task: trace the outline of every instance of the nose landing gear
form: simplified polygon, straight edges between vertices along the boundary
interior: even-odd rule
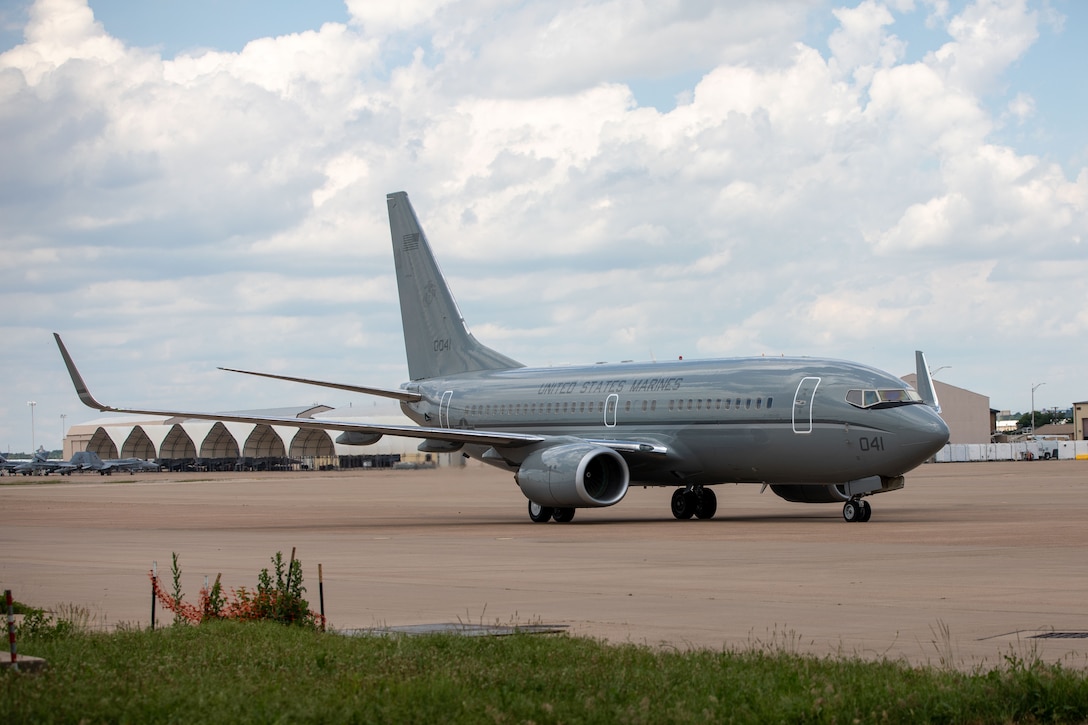
[[[846,522],[866,522],[870,520],[872,513],[871,505],[863,499],[856,499],[845,503],[843,509],[843,517]]]

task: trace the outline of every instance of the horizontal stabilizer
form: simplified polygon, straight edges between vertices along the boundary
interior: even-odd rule
[[[422,399],[420,394],[400,389],[388,389],[364,386],[359,386],[315,380],[311,379],[250,371],[220,367],[220,370],[305,384],[395,399],[404,402],[416,402]]]

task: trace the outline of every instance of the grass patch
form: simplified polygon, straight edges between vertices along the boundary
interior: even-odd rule
[[[582,637],[518,635],[496,639],[453,636],[349,638],[270,622],[213,621],[199,626],[177,626],[156,631],[132,630],[106,634],[75,631],[60,637],[29,637],[20,641],[20,651],[48,659],[48,669],[40,675],[0,672],[0,722],[63,722],[707,722],[1080,722],[1088,720],[1088,677],[1076,670],[1010,657],[1003,668],[967,674],[890,662],[871,663],[837,658],[813,658],[786,652],[665,652],[638,645],[611,645]]]

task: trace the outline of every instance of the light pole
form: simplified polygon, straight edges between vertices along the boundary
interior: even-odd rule
[[[950,365],[944,365],[934,369],[930,369],[929,373],[930,373],[931,378],[934,377],[939,372],[944,369],[947,369],[951,367]]]
[[[36,448],[35,434],[34,413],[34,409],[36,405],[36,401],[28,401],[27,404],[30,408],[31,414],[31,424],[32,444],[31,453],[33,454]]]
[[[62,425],[61,428],[61,443],[62,455],[63,457],[64,442],[66,430],[65,424],[67,415],[62,413],[60,417]]]
[[[1045,382],[1041,383],[1032,385],[1031,390],[1031,422],[1032,434],[1034,437],[1035,431],[1035,415],[1034,396],[1035,390],[1045,384]]]

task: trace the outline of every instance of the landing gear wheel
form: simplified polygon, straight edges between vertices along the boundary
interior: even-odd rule
[[[704,488],[699,496],[694,512],[695,517],[699,519],[711,519],[716,514],[717,504],[716,494],[710,488]]]
[[[676,519],[681,520],[689,519],[694,515],[698,500],[695,494],[685,489],[680,488],[675,490],[671,499],[671,509],[672,513]]]
[[[861,508],[857,502],[853,501],[848,501],[844,504],[843,511],[843,517],[846,522],[850,523],[858,521],[861,515]]]
[[[543,506],[533,501],[529,501],[528,506],[529,518],[535,523],[547,523],[553,516],[555,510],[551,507]]]
[[[552,517],[557,523],[567,523],[573,520],[576,510],[575,508],[569,508],[559,507],[554,509]]]
[[[872,515],[872,507],[866,500],[860,500],[858,503],[861,509],[861,514],[859,520],[861,522],[865,522],[869,521]]]

